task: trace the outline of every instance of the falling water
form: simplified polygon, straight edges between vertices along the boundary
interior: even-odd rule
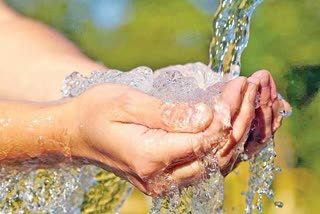
[[[246,47],[249,39],[250,21],[254,10],[263,0],[220,0],[220,4],[215,14],[213,22],[213,35],[212,40],[210,44],[210,61],[209,65],[213,71],[221,73],[230,73],[234,76],[239,76],[240,72],[240,63],[241,55],[243,51]]]
[[[213,21],[213,37],[210,47],[210,60],[209,67],[201,63],[173,66],[153,72],[149,67],[139,67],[129,72],[124,73],[116,70],[110,70],[103,72],[94,72],[87,78],[76,72],[66,77],[62,90],[63,97],[71,97],[79,95],[88,88],[94,85],[111,82],[129,85],[168,102],[188,102],[193,103],[204,102],[216,111],[224,113],[218,101],[221,87],[224,83],[240,74],[240,57],[248,42],[250,22],[253,11],[263,0],[221,0]],[[71,165],[66,165],[58,169],[32,169],[25,171],[15,167],[1,166],[0,173],[0,209],[5,213],[77,213],[81,211],[88,212],[104,212],[112,210],[116,213],[120,212],[121,205],[130,194],[132,187],[114,175],[93,166],[76,167]],[[224,179],[220,172],[215,155],[218,148],[214,148],[210,153],[201,158],[202,167],[210,174],[208,179],[205,175],[198,183],[180,190],[168,174],[157,174],[150,182],[154,187],[168,185],[170,190],[165,198],[154,198],[151,213],[222,213],[224,194]],[[246,213],[252,213],[254,209],[262,212],[262,194],[273,199],[273,193],[270,187],[274,176],[273,172],[278,170],[274,165],[273,161],[275,156],[273,141],[271,139],[266,148],[250,161],[250,168],[249,189],[246,196]],[[276,200],[275,205],[279,208],[283,206],[282,202]],[[228,134],[221,139],[215,139],[225,142],[228,138]],[[226,119],[225,126],[230,122]]]

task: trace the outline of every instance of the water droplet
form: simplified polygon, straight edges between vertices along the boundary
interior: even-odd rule
[[[280,173],[281,172],[281,168],[280,167],[276,167],[274,168],[275,172]]]
[[[291,117],[292,111],[287,111],[283,109],[279,111],[280,116],[281,116],[285,118],[289,117],[290,115]]]
[[[284,205],[283,202],[279,201],[275,201],[274,204],[276,208],[283,208]]]
[[[249,158],[250,157],[246,154],[245,153],[241,154],[241,160],[243,161],[247,161]]]
[[[272,190],[269,190],[267,194],[267,197],[271,199],[274,199],[274,194]]]
[[[262,204],[260,203],[256,205],[256,208],[259,213],[262,213],[263,208],[262,210]]]

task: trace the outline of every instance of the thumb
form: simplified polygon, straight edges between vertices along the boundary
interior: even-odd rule
[[[181,132],[194,133],[199,132],[207,128],[212,121],[213,117],[212,110],[205,104],[201,103],[194,105],[186,103],[166,103],[159,99],[148,95],[136,89],[130,90],[120,97],[116,107],[120,109],[120,112],[114,120],[118,122],[129,123],[135,123],[154,129],[161,129],[170,132]]]

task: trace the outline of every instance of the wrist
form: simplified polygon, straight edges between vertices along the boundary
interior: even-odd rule
[[[65,162],[70,156],[71,150],[70,143],[72,135],[72,121],[69,116],[70,109],[68,104],[60,102],[58,103],[34,104],[9,101],[4,100],[0,102],[0,145],[1,149],[0,160],[4,162],[18,162],[28,160],[36,161],[40,164],[50,165]]]
[[[57,141],[59,143],[64,147],[60,149],[59,154],[65,157],[66,160],[71,160],[81,158],[83,158],[83,153],[85,145],[80,133],[79,114],[79,108],[77,98],[64,99],[57,103],[53,106],[49,107],[51,112],[55,112],[56,116],[54,124],[54,128],[51,130],[52,134]]]
[[[74,123],[71,106],[68,101],[63,100],[53,103],[49,103],[42,105],[31,113],[23,124],[29,128],[30,137],[34,138],[30,141],[33,141],[35,146],[38,146],[39,158],[45,160],[45,164],[55,164],[63,162],[69,162],[72,158],[72,152],[71,141],[74,135]]]
[[[56,123],[58,127],[55,134],[57,138],[64,139],[63,143],[69,151],[62,151],[62,153],[65,157],[69,158],[74,161],[88,163],[93,155],[92,149],[87,142],[88,140],[81,129],[86,128],[80,123],[84,119],[83,112],[85,107],[81,101],[81,97],[70,98],[64,99],[62,104],[58,108],[58,115]]]

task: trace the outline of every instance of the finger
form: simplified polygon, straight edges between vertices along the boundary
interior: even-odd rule
[[[142,135],[144,140],[140,140],[139,145],[144,149],[148,151],[156,151],[154,156],[158,161],[163,163],[166,168],[174,168],[179,165],[184,164],[188,162],[193,161],[201,157],[208,152],[220,148],[227,142],[230,131],[230,127],[225,127],[223,122],[219,118],[219,116],[214,117],[213,121],[207,129],[203,132],[198,133],[194,134],[190,133],[171,133],[165,132],[161,130],[149,130]]]
[[[173,171],[166,170],[163,174],[154,176],[149,179],[142,188],[138,188],[144,190],[146,189],[150,191],[147,192],[148,195],[157,196],[168,194],[172,187],[172,186],[180,188],[188,186],[200,180],[205,174],[205,169],[203,164],[199,160],[195,160],[197,161],[190,162],[184,165],[178,167],[172,170]]]
[[[245,154],[249,156],[246,158],[250,159],[260,151],[267,145],[265,144],[257,143],[253,135],[254,134],[251,134],[248,139],[245,145]]]
[[[254,134],[255,134],[255,138],[259,140],[260,141],[265,142],[266,139],[270,137],[272,133],[273,119],[273,113],[274,109],[272,107],[272,99],[276,96],[276,90],[274,82],[269,72],[265,70],[261,70],[256,72],[251,76],[255,79],[259,79],[260,80],[259,84],[260,102],[260,107],[256,112],[256,122],[258,122]]]
[[[273,101],[272,108],[273,112],[273,116],[272,131],[273,133],[279,128],[281,124],[282,118],[281,114],[279,113],[282,108],[283,108],[283,104],[282,100],[276,99],[277,100]]]
[[[161,100],[134,89],[130,89],[130,91],[121,95],[115,103],[115,111],[119,111],[114,114],[114,121],[128,123],[134,123],[146,126],[147,127],[155,129],[162,129],[171,132],[186,132],[195,133],[206,129],[211,122],[213,117],[211,109],[206,105],[202,103],[195,105],[184,103],[173,104],[165,103]]]
[[[263,90],[264,94],[261,95],[262,99],[261,101],[263,105],[268,105],[268,102],[272,102],[272,116],[270,115],[270,111],[266,110],[266,106],[263,106],[265,114],[263,115],[260,110],[257,116],[258,117],[260,118],[259,121],[264,121],[264,125],[263,127],[267,128],[267,132],[270,132],[268,127],[269,127],[267,118],[271,118],[272,122],[271,126],[271,130],[272,132],[276,129],[278,125],[281,120],[278,115],[279,115],[277,111],[279,110],[278,95],[275,82],[274,81],[269,71],[263,70],[262,70],[255,72],[252,76],[253,80],[249,79],[252,81],[260,80],[261,89],[259,90]],[[264,88],[267,86],[271,87],[270,88],[270,96],[268,90],[269,89]],[[270,134],[266,133],[266,136]],[[264,116],[265,118],[262,117]]]
[[[224,104],[225,104],[230,107],[230,115],[232,119],[238,112],[239,112],[244,94],[248,85],[247,80],[245,77],[239,77],[227,83],[225,87],[223,88],[222,93],[220,98]]]
[[[259,86],[260,84],[260,79],[257,77],[253,75],[251,76],[247,79],[248,82],[253,83]]]
[[[158,160],[158,162],[162,162],[165,167],[170,169],[188,162],[193,161],[198,158],[203,156],[206,152],[211,151],[214,147],[218,147],[219,142],[218,141],[219,137],[222,138],[222,133],[219,133],[218,131],[195,134],[183,133],[170,133],[164,132],[160,130],[150,130],[144,134],[144,138],[146,143],[139,144],[143,147],[142,149],[146,151],[154,151],[154,158]],[[208,129],[218,129],[210,126]],[[212,126],[217,126],[216,124],[212,124]]]
[[[272,101],[276,100],[278,96],[276,85],[273,78],[272,77],[269,71],[265,70],[260,70],[256,72],[253,75],[247,79],[256,83],[257,80],[262,84],[260,81],[264,81],[269,83],[270,87],[270,96]]]
[[[287,117],[291,115],[292,110],[290,104],[285,100],[281,98],[280,97],[278,101],[277,99],[278,106],[276,109],[275,107],[274,114],[277,115],[275,120],[274,118],[273,128],[273,132],[275,132],[281,125],[281,124],[283,117]]]
[[[274,80],[270,74],[269,72],[270,83],[271,89],[271,97],[272,101],[278,100],[278,95],[276,85]]]
[[[272,110],[273,117],[272,124],[272,133],[273,133],[280,127],[282,119],[281,115],[279,113],[279,109],[281,104],[281,100],[278,99],[278,95],[276,85],[274,80],[271,75],[269,75],[270,81],[271,92]]]
[[[264,81],[269,83],[270,88],[271,98],[273,100],[277,99],[278,94],[277,92],[276,85],[269,71],[265,70],[260,70],[256,72],[251,76],[258,79],[261,81]],[[262,82],[261,83],[262,85]]]
[[[243,100],[239,113],[236,118],[233,124],[233,130],[229,141],[220,152],[220,156],[222,157],[228,155],[238,142],[241,142],[242,138],[247,135],[250,127],[250,125],[254,117],[255,111],[255,100],[257,92],[257,85],[252,83],[249,83],[248,87]]]
[[[180,188],[183,187],[190,185],[195,182],[200,180],[204,175],[203,175],[205,170],[202,164],[199,160],[195,160],[197,161],[194,161],[176,169],[172,172],[172,178],[174,181]]]
[[[292,111],[292,109],[290,105],[286,100],[282,99],[283,108],[284,112],[285,110],[284,117],[289,117],[291,115]]]
[[[109,139],[112,132],[112,140],[109,151],[109,158],[115,160],[121,159],[125,163],[129,163],[129,168],[137,172],[140,178],[144,178],[155,173],[159,170],[172,168],[195,160],[201,157],[206,153],[219,146],[220,142],[226,142],[228,134],[228,132],[223,130],[220,122],[214,121],[205,132],[198,133],[194,134],[190,133],[172,133],[159,129],[149,129],[144,126],[130,123],[116,123],[101,125],[104,129],[98,139]],[[136,154],[134,159],[129,155],[124,154]]]

